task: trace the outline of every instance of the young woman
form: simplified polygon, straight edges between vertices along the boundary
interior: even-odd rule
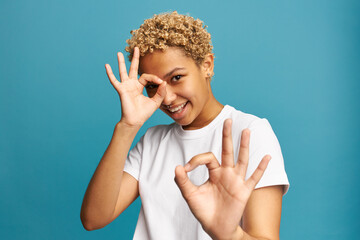
[[[112,139],[93,176],[86,191],[81,211],[81,219],[85,229],[92,230],[104,227],[116,218],[140,195],[142,202],[142,206],[133,239],[279,239],[282,197],[287,192],[289,185],[279,143],[269,123],[266,119],[239,111],[228,105],[223,105],[215,99],[210,84],[214,66],[214,56],[212,52],[211,38],[200,20],[173,12],[158,15],[146,20],[138,29],[134,31],[126,49],[130,54],[131,65],[128,75],[123,54],[118,52],[120,83],[115,77],[109,65],[105,66],[110,82],[119,94],[121,102],[121,120],[116,124]],[[169,125],[161,125],[150,128],[130,152],[130,146],[143,123],[159,108],[175,121]],[[144,86],[148,96],[142,94]]]

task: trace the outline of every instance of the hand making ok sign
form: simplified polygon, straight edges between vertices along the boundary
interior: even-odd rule
[[[111,83],[118,93],[120,97],[122,114],[121,115],[121,121],[131,126],[141,126],[155,111],[161,104],[166,94],[166,82],[154,75],[150,74],[142,74],[139,79],[137,79],[138,73],[140,55],[138,46],[134,48],[134,53],[129,72],[129,76],[127,73],[124,56],[120,51],[118,54],[118,58],[119,70],[121,82],[116,79],[109,64],[105,65],[107,75]],[[159,86],[155,95],[151,98],[144,96],[142,91],[149,81]]]
[[[241,235],[242,231],[239,225],[248,200],[257,183],[259,182],[271,158],[270,154],[264,157],[250,178],[245,181],[245,177],[247,169],[249,156],[250,129],[245,129],[242,133],[240,147],[237,163],[234,166],[234,159],[233,146],[231,132],[231,119],[227,119],[224,123],[223,131],[222,154],[221,165],[212,153],[206,153],[197,155],[191,159],[185,167],[177,166],[175,170],[175,180],[184,198],[188,204],[192,212],[202,225],[203,229],[214,239],[231,239],[236,235]],[[209,173],[209,179],[203,184],[199,186],[194,185],[189,179],[187,174],[198,166],[206,163]]]

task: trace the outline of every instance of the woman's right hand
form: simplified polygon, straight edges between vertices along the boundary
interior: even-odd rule
[[[138,80],[137,78],[138,74],[139,60],[140,56],[139,49],[135,46],[134,53],[129,72],[129,76],[127,73],[124,56],[120,51],[118,55],[119,70],[121,82],[116,79],[109,64],[105,64],[106,72],[111,83],[118,93],[120,97],[122,114],[120,122],[122,122],[130,126],[141,127],[144,123],[160,106],[166,94],[166,82],[154,75],[148,74],[142,74]],[[143,90],[149,81],[150,82],[159,85],[156,94],[151,98],[143,95]]]

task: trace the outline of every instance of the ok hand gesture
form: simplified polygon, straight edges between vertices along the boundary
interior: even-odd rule
[[[250,178],[245,181],[245,177],[247,169],[249,156],[249,146],[250,132],[247,128],[242,132],[240,148],[237,164],[234,166],[234,158],[231,131],[231,120],[227,119],[224,123],[223,131],[222,152],[222,160],[221,165],[212,153],[206,153],[197,155],[191,159],[185,167],[177,166],[175,170],[175,180],[184,198],[188,204],[192,212],[202,225],[203,229],[214,239],[232,239],[236,236],[242,236],[243,232],[239,225],[241,219],[248,200],[252,192],[262,176],[271,158],[269,154],[264,157]],[[203,184],[199,186],[194,185],[189,179],[187,174],[198,166],[206,163],[209,173],[209,179]]]
[[[166,82],[154,75],[148,74],[142,74],[138,80],[137,78],[138,74],[139,60],[140,57],[139,50],[136,46],[128,75],[126,69],[124,56],[120,51],[118,55],[119,70],[121,82],[116,79],[109,64],[105,65],[107,75],[111,83],[118,93],[120,97],[122,114],[121,115],[121,121],[131,126],[136,126],[140,127],[155,111],[161,104],[166,94]],[[151,98],[144,96],[142,91],[149,81],[159,85],[156,94]]]

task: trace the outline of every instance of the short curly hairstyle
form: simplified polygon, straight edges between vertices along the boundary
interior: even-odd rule
[[[149,19],[146,19],[139,29],[131,31],[132,37],[126,41],[128,45],[124,50],[130,53],[128,57],[131,62],[134,52],[134,48],[138,47],[140,51],[140,56],[144,56],[148,53],[151,53],[155,50],[165,50],[169,47],[178,47],[183,49],[186,56],[192,57],[198,65],[202,63],[206,55],[212,52],[213,47],[211,41],[211,35],[206,31],[207,26],[200,20],[187,15],[178,14],[176,10],[170,13],[163,13],[156,15]]]

